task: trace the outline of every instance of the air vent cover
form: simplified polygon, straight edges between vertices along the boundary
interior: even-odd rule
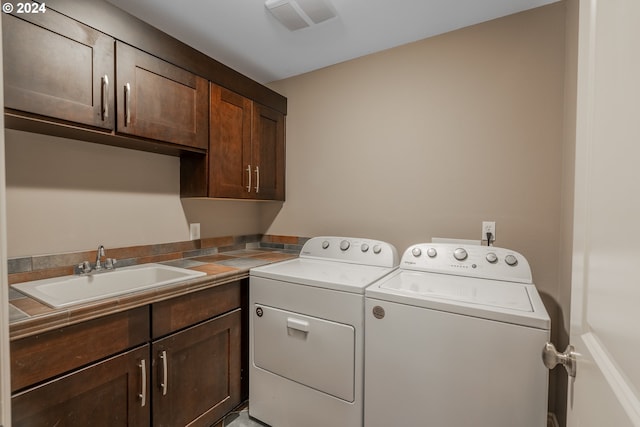
[[[320,23],[336,16],[336,12],[328,0],[266,0],[265,6],[278,21],[287,28],[292,31],[296,30]]]

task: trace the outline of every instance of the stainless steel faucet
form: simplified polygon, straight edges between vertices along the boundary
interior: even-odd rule
[[[92,266],[89,261],[84,261],[74,268],[74,274],[80,274],[78,275],[97,273],[104,271],[114,270],[117,262],[115,258],[106,258],[103,266],[101,259],[105,256],[105,250],[103,245],[99,245],[97,251],[95,264]]]
[[[95,261],[94,271],[98,271],[102,270],[103,267],[102,267],[100,259],[105,256],[105,252],[104,247],[103,245],[100,245],[97,250],[96,263]]]

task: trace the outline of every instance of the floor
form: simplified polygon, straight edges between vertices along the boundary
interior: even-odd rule
[[[248,413],[248,409],[245,407],[244,409],[240,409],[227,415],[224,420],[212,427],[269,427],[269,426],[249,417]],[[558,422],[556,421],[554,416],[550,414],[547,421],[547,427],[558,427]]]
[[[267,425],[249,417],[248,413],[248,409],[244,409],[238,412],[233,412],[227,416],[225,418],[220,426],[221,427],[263,427],[267,426]]]

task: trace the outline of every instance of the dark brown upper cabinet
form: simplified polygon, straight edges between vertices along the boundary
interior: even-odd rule
[[[254,196],[259,199],[284,200],[285,194],[285,121],[283,114],[257,103],[253,103],[252,126],[252,160],[254,164],[255,179]]]
[[[164,141],[192,147],[206,149],[208,144],[208,81],[203,78],[123,43],[116,42],[117,132],[151,139]]]
[[[211,83],[209,161],[209,197],[268,200],[284,200],[285,158],[285,147],[284,114],[254,102],[238,94]]]
[[[20,111],[105,129],[113,129],[115,121],[114,114],[114,39],[52,10],[45,13],[13,15],[3,14],[4,85],[5,107]]]
[[[4,64],[5,124],[6,128],[181,157],[180,192],[182,197],[204,197],[264,200],[285,200],[285,116],[287,112],[287,99],[279,94],[152,27],[103,0],[80,2],[76,0],[57,0],[47,3],[46,14],[2,14]]]

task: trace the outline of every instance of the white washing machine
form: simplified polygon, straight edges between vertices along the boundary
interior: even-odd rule
[[[252,269],[250,273],[250,320],[249,415],[274,427],[324,427],[328,426],[363,427],[363,414],[364,288],[395,270],[399,261],[396,249],[388,243],[367,239],[336,237],[315,237],[306,242],[298,258]]]
[[[417,244],[407,249],[403,255],[399,269],[366,289],[365,316],[365,427],[412,426],[456,427],[545,427],[547,419],[548,372],[540,356],[550,333],[550,319],[535,287],[527,260],[517,252],[495,247],[442,244]]]

